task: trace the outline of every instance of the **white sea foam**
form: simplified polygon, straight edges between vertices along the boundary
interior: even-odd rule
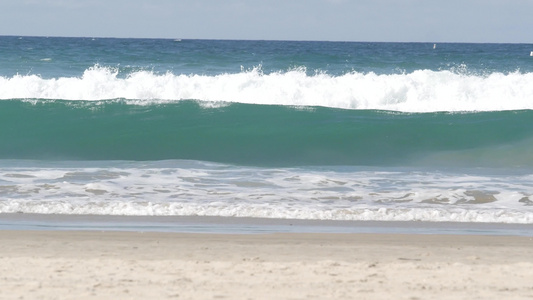
[[[485,111],[533,109],[533,73],[494,73],[483,75],[469,74],[465,72],[420,70],[405,74],[382,75],[356,72],[335,76],[324,74],[307,75],[304,69],[299,69],[283,72],[263,74],[260,68],[245,70],[239,73],[212,76],[202,75],[177,75],[170,73],[158,74],[148,71],[137,71],[122,77],[115,68],[95,66],[85,71],[81,77],[58,78],[46,79],[36,75],[18,75],[11,77],[0,77],[0,99],[22,98],[27,99],[102,100],[122,98],[136,104],[176,101],[189,99],[211,102],[217,101],[262,104],[272,104],[298,106],[320,106],[350,109],[374,109],[413,112],[450,111]]]
[[[408,170],[384,171],[375,170],[293,169],[280,168],[276,169],[250,168],[191,162],[142,162],[122,164],[106,162],[111,167],[4,167],[0,169],[0,213],[88,214],[107,215],[185,215],[311,219],[336,220],[398,220],[522,223],[533,223],[533,190],[531,186],[533,175],[525,174],[504,175],[448,173]]]

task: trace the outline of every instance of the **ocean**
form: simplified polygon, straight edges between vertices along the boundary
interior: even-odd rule
[[[533,44],[504,44],[404,43],[135,39],[33,37],[0,36],[0,213],[120,216],[202,216],[318,220],[465,222],[533,224]]]

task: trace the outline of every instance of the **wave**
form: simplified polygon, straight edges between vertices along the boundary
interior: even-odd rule
[[[272,105],[230,104],[208,108],[194,101],[181,101],[171,103],[139,106],[128,104],[126,100],[104,101],[61,101],[37,100],[31,103],[18,100],[6,100],[0,103],[0,159],[118,160],[146,160],[183,159],[218,162],[242,165],[279,166],[304,165],[429,166],[502,167],[533,167],[531,119],[533,114],[532,110],[464,113],[402,113],[368,110],[349,110],[319,107],[306,108]]]
[[[532,174],[492,174],[488,172],[480,172],[472,174],[394,169],[328,168],[251,168],[191,161],[125,162],[124,161],[39,163],[16,161],[4,161],[0,171],[0,213],[81,214],[106,215],[171,215],[343,220],[492,222],[509,223],[533,223],[533,195],[531,189]]]
[[[265,218],[288,219],[319,220],[374,221],[412,221],[445,222],[501,223],[520,224],[533,224],[533,212],[527,211],[498,209],[430,208],[372,208],[372,207],[344,209],[323,209],[301,207],[288,209],[287,207],[278,205],[252,204],[229,204],[217,202],[213,204],[175,203],[132,202],[109,201],[80,203],[73,203],[66,200],[44,201],[37,200],[33,201],[11,200],[0,202],[0,213],[60,214],[71,215],[90,215],[165,216],[207,216],[230,217]]]
[[[211,76],[198,74],[176,75],[171,73],[159,74],[149,71],[133,71],[127,74],[120,74],[117,68],[102,67],[97,65],[86,70],[81,77],[66,77],[45,79],[37,75],[17,75],[10,77],[0,77],[0,99],[42,99],[89,100],[128,99],[137,104],[144,104],[158,102],[168,102],[191,99],[209,102],[218,101],[257,104],[300,106],[318,106],[347,109],[369,109],[408,112],[467,111],[491,111],[533,109],[533,73],[493,73],[481,75],[458,71],[442,71],[420,70],[404,74],[382,74],[353,72],[337,76],[320,73],[308,75],[305,69],[296,69],[284,72],[264,74],[259,67],[233,74],[224,74]]]

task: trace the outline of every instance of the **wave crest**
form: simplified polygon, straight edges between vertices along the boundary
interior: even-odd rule
[[[448,71],[417,70],[411,73],[383,75],[368,73],[353,72],[338,76],[334,76],[323,73],[308,75],[304,69],[295,69],[283,72],[264,74],[259,67],[233,74],[224,74],[212,76],[195,74],[187,75],[176,75],[171,73],[157,74],[151,71],[134,71],[121,78],[118,69],[96,65],[86,70],[81,77],[65,77],[45,79],[37,75],[16,75],[12,77],[0,77],[0,99],[51,99],[74,100],[103,100],[120,98],[134,100],[136,104],[175,101],[190,99],[210,102],[217,101],[257,104],[268,104],[298,106],[319,106],[349,109],[371,109],[412,112],[459,111],[488,111],[533,109],[533,73],[493,73],[485,75],[477,75]]]

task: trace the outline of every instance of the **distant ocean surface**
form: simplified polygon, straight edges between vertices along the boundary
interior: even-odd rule
[[[217,216],[335,220],[386,220],[533,223],[533,55],[533,44],[379,43],[72,38],[18,37],[4,36],[0,38],[0,213],[17,213],[167,216]]]

